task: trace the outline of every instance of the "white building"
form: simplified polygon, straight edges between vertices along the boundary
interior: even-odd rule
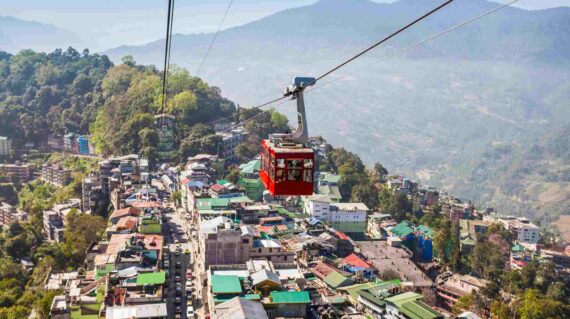
[[[10,154],[11,144],[11,140],[4,136],[0,136],[0,156],[6,156]]]
[[[363,236],[366,230],[366,224],[368,208],[364,203],[331,203],[330,197],[326,195],[315,195],[304,198],[304,212],[321,221],[329,223],[331,227],[344,233],[358,237]]]
[[[537,244],[540,238],[540,228],[532,223],[525,217],[505,216],[500,216],[496,217],[490,216],[485,216],[484,219],[485,220],[497,221],[503,224],[508,231],[513,235],[513,239],[518,242],[532,244]]]

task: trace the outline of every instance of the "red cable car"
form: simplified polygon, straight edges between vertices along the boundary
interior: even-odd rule
[[[312,149],[307,146],[308,137],[307,126],[303,96],[303,91],[307,86],[314,85],[315,78],[296,77],[294,81],[294,85],[288,87],[284,94],[285,95],[297,100],[298,126],[296,130],[292,133],[286,134],[271,134],[269,138],[262,141],[261,148],[260,178],[262,182],[272,195],[313,195],[314,157],[314,153]]]

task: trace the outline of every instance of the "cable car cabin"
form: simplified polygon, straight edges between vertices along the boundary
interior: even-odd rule
[[[282,143],[275,145],[271,140],[263,140],[262,144],[260,170],[260,178],[265,187],[273,195],[313,195],[314,160],[314,154],[312,149],[296,143]]]

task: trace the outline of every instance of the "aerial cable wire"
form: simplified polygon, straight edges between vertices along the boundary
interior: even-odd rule
[[[463,22],[431,36],[402,49],[392,54],[388,55],[361,68],[356,69],[349,73],[328,81],[323,84],[307,89],[306,93],[308,93],[346,77],[350,75],[365,69],[369,66],[395,56],[400,55],[412,49],[422,45],[430,41],[443,35],[496,12],[520,0],[513,0],[509,2]],[[226,129],[219,131],[221,132],[225,132],[235,128],[260,116],[271,110],[265,110],[250,118],[235,124]],[[321,79],[342,67],[355,59],[354,57],[333,68],[316,79]],[[249,109],[258,109],[285,99],[288,98],[283,96],[269,101],[251,108]],[[383,40],[378,42],[374,45],[357,54],[360,56],[369,51],[380,44],[385,41]],[[393,33],[387,37],[392,37],[396,34],[404,30],[413,24],[408,24],[407,26]],[[212,137],[216,135],[211,135],[193,140],[191,142],[204,140]],[[231,118],[233,115],[207,123],[206,124],[216,123],[221,120]],[[438,8],[448,4],[451,0],[439,6]],[[428,16],[425,15],[415,20],[422,19]],[[277,106],[283,105],[286,101],[279,103]],[[432,10],[431,13],[436,12]]]
[[[519,1],[520,0],[513,0],[493,9],[474,17],[461,23],[435,34],[424,39],[411,45],[401,49],[391,54],[387,55],[364,66],[353,70],[336,78],[330,80],[311,88],[307,89],[306,93],[308,93],[340,80],[368,68],[373,65],[381,62],[388,59],[402,54],[410,50],[420,46],[428,42],[475,21],[494,13]]]
[[[328,76],[339,69],[382,44],[418,23],[426,18],[454,1],[455,0],[447,0],[447,1],[438,6],[426,13],[404,26],[385,37],[381,40],[373,44],[364,50],[360,52],[316,78],[311,82],[304,86],[309,86],[314,83]],[[272,100],[257,106],[250,108],[253,109],[257,109],[287,98],[289,97],[282,96],[282,97]],[[218,119],[210,123],[206,123],[206,125],[220,121],[232,117],[229,116],[225,118]],[[216,39],[217,33],[216,33],[211,44],[210,49]],[[227,10],[226,15],[230,7],[233,0],[231,0]],[[206,56],[202,62],[206,59],[209,52],[209,49]],[[218,30],[220,30],[221,24]],[[225,20],[225,14],[224,17]]]
[[[199,76],[200,73],[211,51],[220,31],[231,8],[234,0],[230,0],[227,7],[222,19],[210,43],[205,55],[201,61],[199,65],[195,74],[195,76]]]
[[[173,15],[174,7],[174,0],[168,0],[167,25],[165,44],[164,66],[162,84],[162,89],[161,104],[159,114],[161,114],[164,112],[167,100],[168,73],[170,62],[170,57],[172,38]]]

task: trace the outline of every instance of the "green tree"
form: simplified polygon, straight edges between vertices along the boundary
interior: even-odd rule
[[[369,183],[364,183],[364,182],[354,186],[351,191],[351,202],[361,202],[365,204],[370,210],[375,210],[378,206],[378,192],[376,188],[373,184]]]
[[[106,226],[106,222],[102,217],[74,212],[69,212],[68,217],[67,226],[64,235],[65,240],[62,248],[65,256],[69,259],[70,265],[77,266],[81,264],[85,258],[86,250],[91,243],[97,241],[104,230]]]
[[[240,176],[240,171],[238,168],[234,167],[233,166],[227,174],[226,173],[225,179],[233,183],[233,184],[237,184],[239,180]]]
[[[518,307],[518,314],[520,315],[520,319],[551,319],[568,318],[568,314],[570,310],[568,306],[561,302],[546,298],[540,294],[540,291],[536,289],[527,289],[524,293]]]

